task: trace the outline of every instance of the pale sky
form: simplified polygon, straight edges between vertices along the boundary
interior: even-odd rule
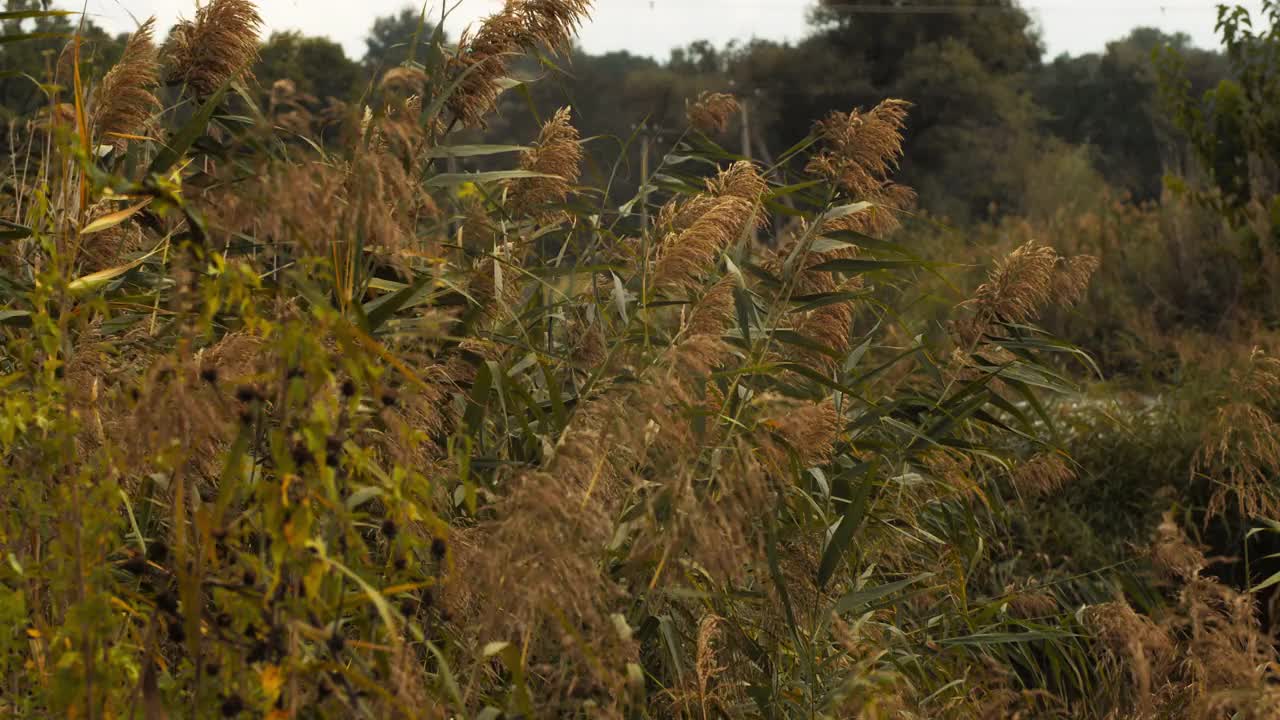
[[[671,49],[699,39],[709,39],[718,47],[732,39],[762,38],[793,41],[806,34],[805,15],[815,0],[596,0],[593,18],[580,34],[581,45],[591,53],[623,49],[665,60]],[[1065,51],[1074,54],[1102,50],[1107,41],[1119,38],[1138,25],[1153,25],[1170,32],[1185,32],[1201,47],[1215,47],[1216,0],[1023,0],[1022,4],[1039,24],[1050,58]],[[307,34],[328,36],[343,43],[349,54],[359,59],[364,53],[363,38],[375,17],[397,12],[408,0],[257,0],[266,25],[264,36],[275,30],[299,29]],[[194,15],[195,0],[63,0],[55,4],[70,8],[87,3],[87,10],[97,23],[114,32],[131,30],[135,25],[129,14],[142,18],[155,14],[163,33],[178,17]],[[454,38],[462,27],[500,8],[502,0],[463,0],[446,25]],[[1260,0],[1246,0],[1242,3],[1258,15]],[[442,0],[429,0],[428,6],[438,16]]]

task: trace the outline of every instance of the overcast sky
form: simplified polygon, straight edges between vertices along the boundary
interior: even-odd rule
[[[736,38],[799,39],[805,32],[805,15],[816,0],[597,0],[593,19],[583,30],[579,41],[592,53],[623,49],[665,60],[670,50],[698,39],[708,39],[718,46]],[[1147,25],[1188,33],[1199,46],[1215,46],[1216,0],[1023,0],[1022,5],[1027,8],[1041,29],[1050,57],[1065,52],[1075,54],[1101,50],[1107,41],[1123,36],[1133,27]],[[298,29],[308,34],[328,36],[345,44],[349,54],[360,58],[364,50],[362,39],[374,17],[393,13],[407,4],[406,0],[257,0],[266,24],[265,34],[275,30]],[[113,31],[129,31],[135,26],[132,17],[158,16],[160,28],[168,28],[179,16],[192,16],[196,0],[87,0],[88,11],[95,21]],[[463,0],[447,26],[454,38],[462,27],[500,8],[502,0]],[[1243,3],[1257,13],[1260,0],[1248,0]],[[82,5],[86,0],[64,0],[60,6]],[[441,0],[430,0],[429,5],[438,15]]]

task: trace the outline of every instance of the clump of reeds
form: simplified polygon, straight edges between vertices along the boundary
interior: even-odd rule
[[[1245,517],[1274,516],[1280,512],[1280,498],[1272,488],[1273,479],[1280,473],[1280,426],[1272,415],[1280,400],[1280,361],[1255,348],[1245,368],[1231,374],[1231,392],[1226,395],[1205,431],[1192,468],[1192,478],[1207,477],[1216,485],[1209,504],[1207,520],[1226,511],[1233,497],[1238,511]]]
[[[168,67],[167,76],[170,81],[184,84],[199,96],[210,95],[232,78],[247,72],[258,58],[259,31],[262,20],[254,3],[249,0],[210,0],[207,4],[198,9],[193,21],[182,21],[172,28],[163,52]]]
[[[143,134],[150,115],[161,104],[152,92],[159,80],[159,70],[153,38],[154,18],[149,18],[129,38],[121,58],[104,77],[98,88],[91,123],[99,143],[112,145],[118,150],[123,149],[130,138]]]

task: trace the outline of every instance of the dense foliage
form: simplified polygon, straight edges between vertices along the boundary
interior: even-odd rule
[[[664,132],[595,138],[580,127],[581,108],[548,103],[589,0],[515,0],[453,42],[421,13],[379,20],[360,68],[327,41],[279,33],[262,45],[258,12],[250,0],[209,0],[157,45],[150,22],[116,44],[109,66],[92,63],[90,40],[59,14],[12,2],[2,21],[52,29],[4,43],[6,63],[30,43],[53,43],[33,99],[12,108],[0,209],[0,556],[0,711],[14,717],[1073,717],[1276,718],[1276,651],[1255,597],[1280,582],[1261,555],[1243,569],[1207,558],[1200,542],[1249,554],[1279,535],[1280,371],[1252,312],[1221,312],[1243,352],[1195,355],[1186,339],[1212,322],[1184,311],[1226,277],[1249,288],[1249,265],[1209,261],[1240,226],[1234,204],[1209,202],[1218,174],[1187,175],[1180,200],[1138,208],[1112,199],[1085,153],[1042,153],[1034,101],[1016,82],[1037,68],[1039,50],[1015,4],[996,2],[1007,22],[913,25],[900,18],[847,18],[824,4],[814,39],[794,48],[755,44],[723,65],[710,47],[692,48],[663,67],[620,55],[594,59],[571,82],[616,92],[620,67],[640,126],[653,88],[665,88]],[[794,130],[763,163],[719,145],[743,108],[708,79],[832,47],[854,48],[869,21],[886,47],[860,97],[834,94],[764,127]],[[1022,187],[1037,212],[972,224],[964,237],[916,213],[916,192],[896,182],[900,164],[929,196],[970,210]],[[1099,399],[1087,390],[1102,368],[1062,335],[1097,348],[1103,367],[1205,378],[1175,393]],[[993,172],[991,161],[1013,156],[1013,143],[1080,181],[1068,199]],[[1232,54],[1267,66],[1242,86],[1264,88],[1273,33]],[[636,144],[653,153],[633,167]]]

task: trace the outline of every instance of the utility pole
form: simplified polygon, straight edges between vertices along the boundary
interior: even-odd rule
[[[642,124],[633,126],[639,136],[640,146],[640,165],[641,185],[638,200],[640,202],[641,232],[647,231],[650,217],[648,202],[650,173],[650,155],[654,147],[654,141],[661,138],[664,133],[663,127],[651,125],[646,122]]]
[[[741,116],[741,154],[748,161],[752,160],[750,110],[751,94],[744,93],[739,103]],[[759,226],[753,217],[750,231],[753,246],[759,245]]]
[[[649,221],[649,210],[646,189],[649,179],[649,162],[650,138],[647,125],[642,125],[640,130],[641,150],[641,179],[642,183],[640,193],[641,229],[642,236],[647,232]]]

